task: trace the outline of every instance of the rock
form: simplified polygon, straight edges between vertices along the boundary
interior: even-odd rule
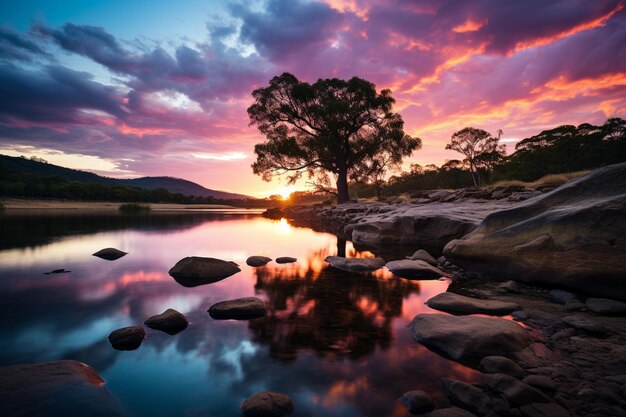
[[[568,300],[565,304],[565,310],[569,312],[574,311],[579,311],[586,308],[585,304],[582,303],[582,302],[577,299],[570,299],[572,300]]]
[[[176,334],[185,329],[188,325],[188,320],[183,314],[173,309],[168,309],[160,314],[151,317],[144,321],[145,326],[155,329],[161,330],[171,335]]]
[[[510,293],[519,293],[520,291],[520,285],[516,282],[512,280],[511,280],[503,282],[497,285],[497,288],[505,292]]]
[[[333,267],[337,269],[349,272],[370,272],[378,269],[385,265],[385,261],[381,258],[349,258],[334,256],[329,256],[325,258],[325,262],[327,262]]]
[[[445,273],[436,267],[435,267],[424,261],[418,260],[398,260],[389,262],[385,265],[391,272],[403,278],[412,279],[435,279],[445,275]]]
[[[422,249],[418,249],[411,257],[408,257],[408,259],[413,260],[421,260],[426,262],[434,266],[437,266],[438,264],[437,260],[431,255],[426,251]]]
[[[455,407],[449,407],[447,408],[443,408],[435,410],[431,412],[419,415],[419,417],[478,417],[472,413],[461,408]]]
[[[555,392],[557,388],[556,385],[552,379],[546,376],[542,375],[530,375],[523,379],[523,382],[527,384],[544,392]]]
[[[255,297],[245,297],[236,299],[219,302],[211,306],[208,311],[212,318],[220,320],[232,319],[239,320],[245,320],[259,318],[264,316],[267,314],[267,310],[264,301]]]
[[[415,340],[429,347],[442,351],[455,360],[474,360],[493,355],[504,356],[513,355],[530,344],[533,340],[526,330],[519,325],[511,321],[498,318],[489,318],[469,316],[452,316],[440,314],[419,314],[413,318],[410,324],[410,331]]]
[[[511,313],[512,318],[516,320],[525,320],[528,318],[528,314],[526,312],[522,311],[515,311]]]
[[[269,208],[261,215],[264,217],[278,220],[285,217],[285,213],[282,209],[277,207],[278,208]]]
[[[240,271],[236,263],[213,258],[199,257],[185,257],[179,261],[169,270],[169,274],[180,284],[186,287],[191,287],[216,282],[226,278]]]
[[[540,283],[546,285],[572,288],[592,295],[626,300],[626,238],[626,180],[626,162],[597,169],[587,175],[569,182],[550,192],[516,204],[511,208],[489,214],[475,230],[466,236],[448,243],[443,252],[444,256],[455,264],[471,271],[508,276],[520,281]]]
[[[538,403],[534,404],[523,405],[520,410],[524,417],[571,417],[570,413],[562,407],[557,404],[553,403]]]
[[[502,374],[488,374],[484,376],[483,383],[494,391],[502,394],[512,405],[517,407],[528,404],[535,403],[550,403],[551,399],[536,389],[510,376]]]
[[[290,397],[284,394],[270,391],[261,391],[246,399],[241,405],[241,411],[245,417],[280,417],[291,413],[294,408],[293,403]]]
[[[479,369],[484,373],[492,374],[493,373],[499,373],[508,375],[520,379],[524,377],[526,373],[517,363],[505,357],[499,356],[487,356],[482,359],[479,365]]]
[[[571,292],[563,290],[557,289],[556,289],[549,291],[549,295],[552,300],[561,304],[566,304],[568,301],[577,300],[577,295]]]
[[[522,309],[520,305],[515,303],[492,300],[481,300],[449,292],[445,292],[437,295],[426,302],[429,307],[434,309],[459,314],[481,314],[501,316]]]
[[[100,250],[93,254],[93,256],[99,257],[99,258],[111,261],[116,260],[126,255],[127,253],[122,251],[115,248],[106,248]]]
[[[586,307],[591,311],[597,314],[604,315],[626,315],[626,303],[624,302],[609,299],[599,298],[588,298],[585,303]]]
[[[435,407],[435,403],[430,395],[424,391],[418,390],[414,390],[405,393],[397,400],[406,405],[409,410],[410,414],[419,414],[427,412],[433,410]]]
[[[297,258],[291,257],[279,257],[275,259],[276,263],[281,264],[292,263],[297,261]]]
[[[248,265],[254,267],[259,267],[264,266],[273,259],[270,258],[265,256],[251,256],[247,258],[246,263]]]
[[[562,321],[568,325],[579,330],[582,330],[589,333],[604,336],[608,335],[610,332],[610,330],[601,324],[589,318],[585,317],[581,315],[571,315],[571,316],[562,317]]]
[[[482,219],[489,213],[510,206],[512,203],[496,202],[487,203],[474,200],[459,202],[443,202],[421,205],[392,205],[390,210],[380,213],[370,213],[360,216],[355,223],[351,236],[354,243],[360,245],[385,245],[389,244],[410,245],[423,248],[432,253],[440,253],[443,248],[450,240],[461,238],[476,228]]]
[[[482,415],[484,410],[488,407],[490,400],[489,396],[480,389],[471,384],[448,378],[442,378],[442,387],[449,399],[451,403],[460,407]]]
[[[131,326],[129,327],[121,328],[114,331],[109,334],[108,339],[113,348],[117,350],[134,350],[139,347],[146,336],[146,332],[142,327],[136,326]]]
[[[73,416],[80,417],[114,417],[126,415],[108,391],[103,387],[104,381],[100,375],[91,367],[83,363],[71,360],[62,360],[53,362],[8,366],[0,367],[0,415],[5,416],[36,417],[44,416],[49,417]]]
[[[46,275],[53,274],[69,273],[72,271],[66,270],[63,268],[60,269],[56,269],[48,272],[43,273]]]

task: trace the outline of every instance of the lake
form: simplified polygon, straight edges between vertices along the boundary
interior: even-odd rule
[[[0,365],[75,359],[93,366],[106,380],[105,386],[133,416],[240,416],[239,403],[252,394],[265,389],[287,393],[295,403],[294,416],[409,416],[407,409],[396,401],[406,391],[420,389],[430,392],[440,407],[448,403],[439,385],[443,376],[473,381],[476,372],[430,351],[411,339],[407,325],[416,314],[431,311],[423,302],[448,288],[448,280],[413,281],[397,278],[384,269],[370,274],[352,274],[331,269],[322,259],[345,251],[347,256],[374,256],[333,235],[291,225],[285,220],[268,220],[252,212],[240,211],[161,213],[137,216],[92,212],[8,212],[0,216],[0,341]],[[141,325],[145,319],[169,308],[185,313],[191,324],[176,336],[146,328],[148,336],[136,351],[116,351],[107,340],[108,333],[123,326]],[[179,285],[167,272],[181,258],[194,255],[232,260],[241,266],[241,272],[219,282],[191,288]],[[215,321],[206,310],[217,301],[253,295],[266,301],[270,312],[266,317],[248,321]],[[251,255],[298,257],[298,263],[252,268],[244,262]],[[114,247],[130,253],[116,261],[106,261],[91,254],[105,247]],[[72,272],[58,274],[43,274],[61,267]]]

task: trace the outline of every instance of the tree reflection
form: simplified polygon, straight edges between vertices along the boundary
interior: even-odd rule
[[[325,249],[310,253],[307,259],[289,267],[269,266],[255,269],[256,284],[255,289],[257,293],[267,295],[269,314],[264,318],[251,321],[249,325],[256,341],[269,345],[272,356],[288,361],[296,358],[300,350],[310,349],[322,356],[346,355],[353,359],[363,358],[375,350],[388,348],[393,338],[392,320],[401,316],[403,299],[420,291],[419,283],[400,279],[385,277],[382,271],[368,274],[358,274],[339,271],[321,262],[329,253]],[[345,241],[338,240],[338,253],[341,245],[345,246]],[[360,256],[353,249],[348,256]]]

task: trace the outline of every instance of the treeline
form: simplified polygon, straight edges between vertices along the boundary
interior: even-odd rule
[[[164,188],[146,189],[136,187],[116,185],[110,186],[99,184],[92,184],[69,180],[60,176],[49,176],[6,169],[0,164],[0,195],[5,197],[28,198],[59,199],[94,201],[136,202],[141,203],[211,204],[216,204],[240,207],[267,207],[272,205],[271,201],[262,199],[256,200],[251,199],[241,200],[224,200],[211,197],[194,196],[184,195],[180,193],[172,193]]]
[[[619,118],[610,118],[602,126],[596,126],[586,123],[578,126],[566,125],[545,131],[517,143],[513,154],[504,156],[494,163],[477,165],[475,169],[483,184],[488,184],[503,180],[533,181],[547,175],[587,170],[626,161],[626,120]],[[419,190],[446,189],[458,189],[472,186],[473,182],[468,161],[451,160],[439,167],[432,165],[421,166],[417,164],[411,165],[410,170],[391,177],[381,185],[382,196],[390,196]],[[372,197],[376,195],[374,184],[358,183],[350,185],[350,193],[352,198]]]

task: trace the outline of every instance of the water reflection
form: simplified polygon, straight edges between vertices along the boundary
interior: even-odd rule
[[[439,387],[439,378],[449,376],[470,380],[475,376],[471,370],[436,355],[412,341],[406,325],[415,314],[428,310],[423,301],[446,289],[448,281],[405,281],[381,270],[371,274],[350,274],[332,269],[322,261],[327,255],[373,256],[332,235],[292,226],[288,223],[247,216],[214,217],[204,214],[186,219],[177,216],[133,221],[86,218],[42,219],[31,216],[32,225],[49,225],[42,231],[27,230],[33,235],[4,236],[0,255],[0,365],[74,358],[94,366],[105,378],[107,388],[136,416],[202,415],[239,416],[238,403],[261,388],[285,392],[294,399],[298,416],[366,416],[409,415],[395,401],[404,391],[421,388],[431,393],[442,406],[446,401]],[[113,351],[105,337],[116,328],[137,324],[171,307],[188,316],[189,328],[173,336],[150,329],[142,346],[134,352]],[[181,258],[192,255],[209,256],[237,262],[243,271],[221,282],[187,289],[174,281],[166,272]],[[271,312],[264,318],[245,322],[212,320],[205,310],[215,302],[243,296],[257,296],[267,301]],[[244,263],[249,255],[296,256],[298,263],[251,268]],[[111,263],[90,255],[103,247],[116,247],[130,254]],[[26,231],[25,219],[18,228],[6,224],[12,220],[0,216],[1,230]],[[42,274],[61,267],[73,272],[64,274]]]

